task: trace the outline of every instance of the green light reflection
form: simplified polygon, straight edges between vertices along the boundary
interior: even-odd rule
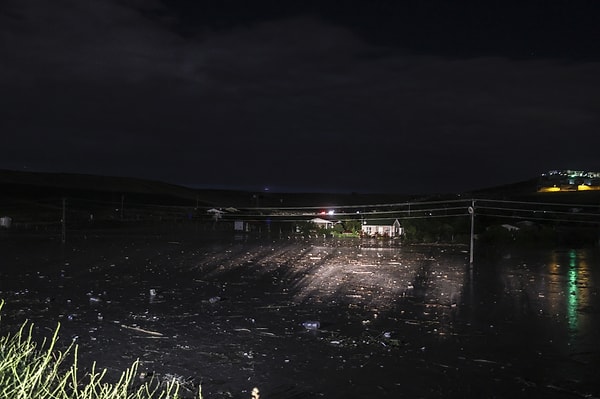
[[[569,265],[567,287],[567,292],[568,296],[567,303],[567,313],[569,328],[572,333],[578,330],[578,321],[577,312],[579,296],[577,282],[578,279],[577,254],[575,250],[571,250],[569,253]]]

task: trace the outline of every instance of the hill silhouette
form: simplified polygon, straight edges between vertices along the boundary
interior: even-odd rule
[[[420,195],[364,193],[294,193],[258,192],[217,189],[197,189],[156,181],[133,178],[61,173],[46,173],[0,170],[0,217],[9,216],[24,223],[55,223],[61,220],[61,213],[66,206],[68,211],[67,220],[81,223],[91,220],[125,221],[142,220],[170,220],[198,218],[205,218],[209,208],[226,208],[249,209],[309,207],[324,208],[338,206],[364,206],[372,204],[397,204],[407,202],[432,201],[474,198],[545,203],[594,204],[600,203],[600,191],[543,193],[537,191],[538,177],[504,185],[484,188],[464,193],[454,193],[424,196]]]

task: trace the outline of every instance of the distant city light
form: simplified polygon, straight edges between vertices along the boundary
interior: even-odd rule
[[[538,192],[579,191],[583,191],[600,190],[600,172],[565,170],[553,170],[541,175],[538,187]]]

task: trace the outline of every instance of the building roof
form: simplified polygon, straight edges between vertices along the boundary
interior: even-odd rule
[[[377,219],[365,220],[362,225],[373,226],[391,226],[395,224],[397,222],[399,223],[398,219],[380,218],[382,219]]]
[[[335,224],[336,222],[337,221],[328,220],[320,218],[314,218],[310,220],[312,221],[311,222],[319,224]]]

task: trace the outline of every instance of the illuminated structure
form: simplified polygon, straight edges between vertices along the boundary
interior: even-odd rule
[[[361,231],[364,236],[377,237],[375,236],[384,237],[398,237],[403,235],[404,231],[398,219],[393,220],[387,219],[376,219],[369,221],[363,221]]]
[[[600,172],[581,171],[571,170],[553,170],[542,174],[539,181],[538,192],[570,192],[577,191],[600,190]]]

